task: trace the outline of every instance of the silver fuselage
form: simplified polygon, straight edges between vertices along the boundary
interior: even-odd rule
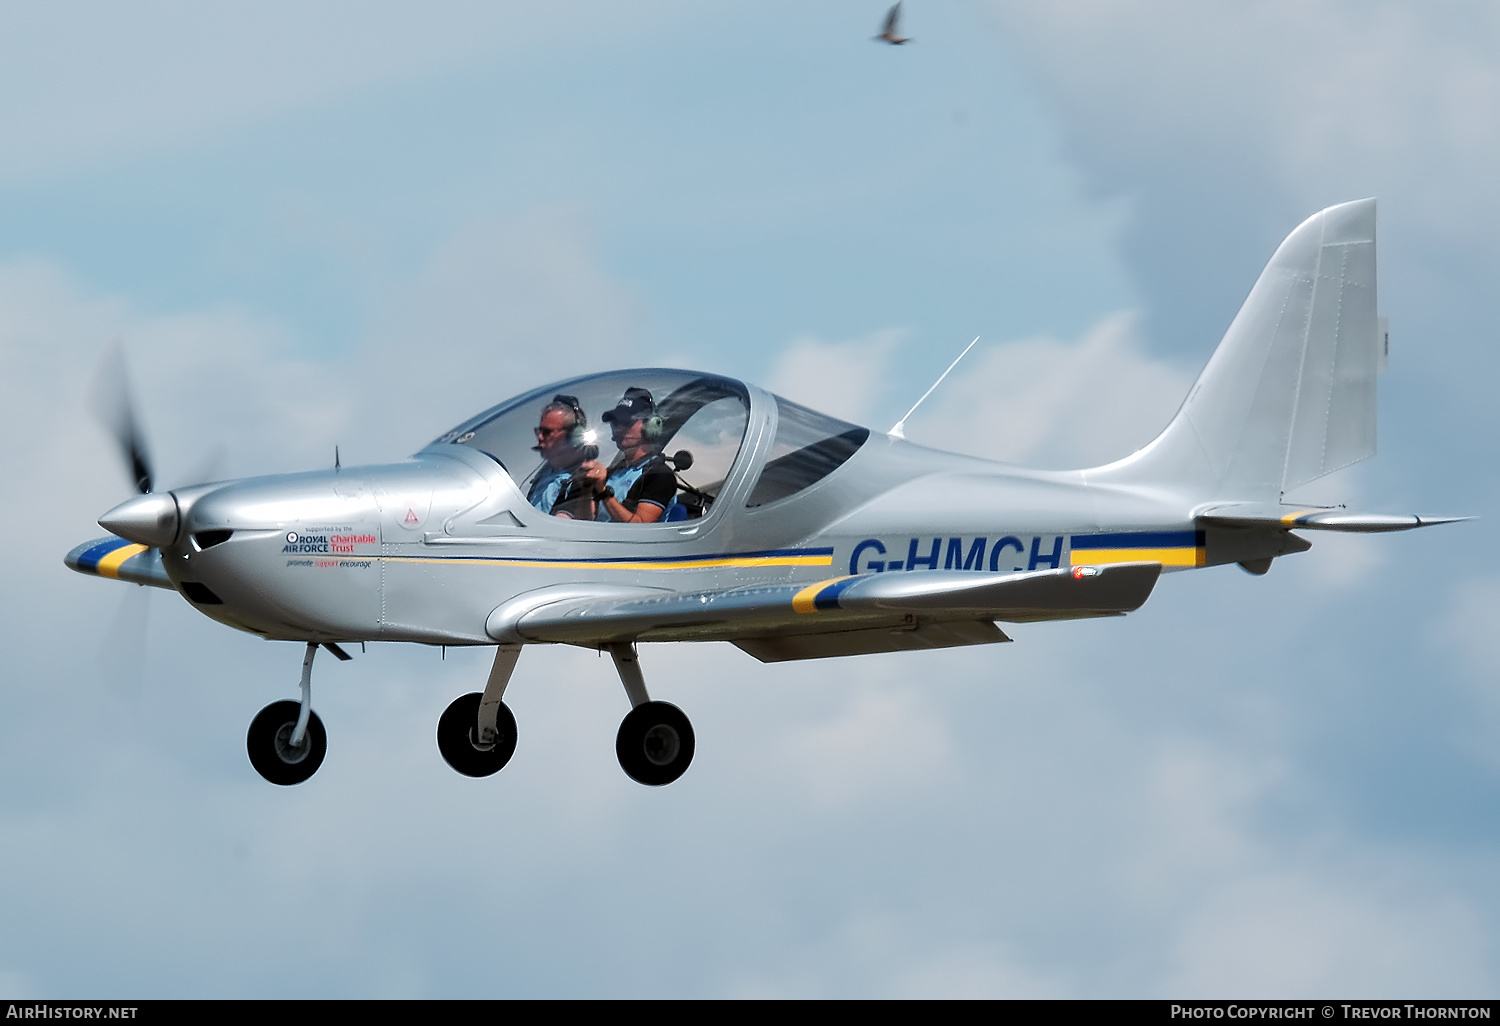
[[[248,479],[175,491],[183,525],[161,554],[168,577],[203,613],[234,627],[273,639],[345,641],[383,640],[455,645],[495,643],[485,626],[492,612],[518,595],[563,583],[594,590],[624,585],[680,592],[818,581],[849,574],[918,572],[933,569],[1006,572],[1139,558],[1160,561],[1169,570],[1245,558],[1244,551],[1215,551],[1183,498],[1089,480],[1087,471],[1028,471],[875,434],[845,465],[811,488],[770,505],[747,509],[745,501],[766,459],[776,405],[770,394],[752,388],[750,420],[743,447],[712,508],[702,519],[668,524],[609,524],[563,520],[535,510],[499,463],[464,446],[436,444],[401,463]]]

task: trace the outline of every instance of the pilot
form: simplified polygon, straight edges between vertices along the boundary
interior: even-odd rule
[[[603,414],[602,420],[610,424],[619,453],[607,469],[596,460],[585,463],[583,469],[593,484],[598,520],[625,523],[652,523],[662,520],[676,499],[676,476],[657,448],[663,425],[650,392],[643,388],[632,387],[627,389],[615,408]]]
[[[571,519],[591,519],[596,515],[592,486],[582,469],[586,462],[597,457],[597,447],[588,444],[587,418],[576,397],[558,394],[543,408],[538,425],[534,430],[538,444],[532,448],[543,457],[543,464],[537,471],[527,497],[532,506],[550,514]]]

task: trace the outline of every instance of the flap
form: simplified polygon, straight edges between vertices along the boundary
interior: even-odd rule
[[[939,623],[921,622],[891,627],[808,634],[779,634],[737,640],[732,643],[763,663],[966,646],[1007,642],[1012,640],[990,621],[956,621]]]

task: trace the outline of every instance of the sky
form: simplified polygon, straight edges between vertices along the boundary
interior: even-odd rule
[[[0,427],[0,497],[20,531],[0,591],[0,997],[1310,997],[1494,997],[1500,975],[1499,574],[1474,555],[1496,505],[1499,358],[1488,287],[1500,271],[1500,13],[1486,3],[909,0],[906,47],[875,44],[885,4],[499,4],[0,3]],[[121,343],[162,484],[305,469],[400,459],[478,410],[552,379],[619,366],[683,366],[747,378],[837,415],[886,429],[976,334],[982,342],[905,427],[913,441],[1041,467],[1088,466],[1128,454],[1166,424],[1281,237],[1323,205],[1379,197],[1380,302],[1393,330],[1374,460],[1309,486],[1305,497],[1375,511],[1479,515],[1480,521],[1393,536],[1325,537],[1256,579],[1231,566],[1169,577],[1139,613],[1105,622],[1016,625],[1013,645],[763,666],[728,645],[642,646],[652,694],[684,708],[698,733],[692,770],[666,789],[635,786],[618,770],[611,741],[628,704],[608,662],[573,648],[528,648],[506,697],[520,723],[517,756],[497,777],[461,779],[437,755],[434,725],[448,701],[483,686],[488,652],[385,645],[314,671],[314,701],[331,739],[320,773],[296,789],[265,785],[245,759],[244,731],[259,707],[295,694],[301,649],[229,631],[172,596],[68,573],[60,560],[131,487],[88,396],[107,346]]]

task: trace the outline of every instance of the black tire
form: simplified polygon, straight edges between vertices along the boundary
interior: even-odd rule
[[[315,711],[310,715],[303,743],[299,748],[291,749],[289,742],[300,713],[300,702],[285,700],[269,704],[253,719],[247,734],[247,750],[251,764],[262,777],[271,783],[284,786],[298,784],[310,778],[321,765],[326,754],[326,731]]]
[[[617,735],[617,755],[622,768],[635,781],[650,786],[661,786],[675,781],[686,771],[692,760],[695,747],[695,736],[689,720],[679,708],[669,703],[652,701],[637,706],[623,719]]]
[[[502,701],[497,711],[498,740],[492,746],[482,747],[476,741],[478,711],[482,697],[481,692],[461,695],[450,704],[440,718],[437,729],[438,747],[445,761],[456,771],[469,777],[484,777],[497,772],[507,764],[513,755],[517,744],[517,724],[511,711]]]

